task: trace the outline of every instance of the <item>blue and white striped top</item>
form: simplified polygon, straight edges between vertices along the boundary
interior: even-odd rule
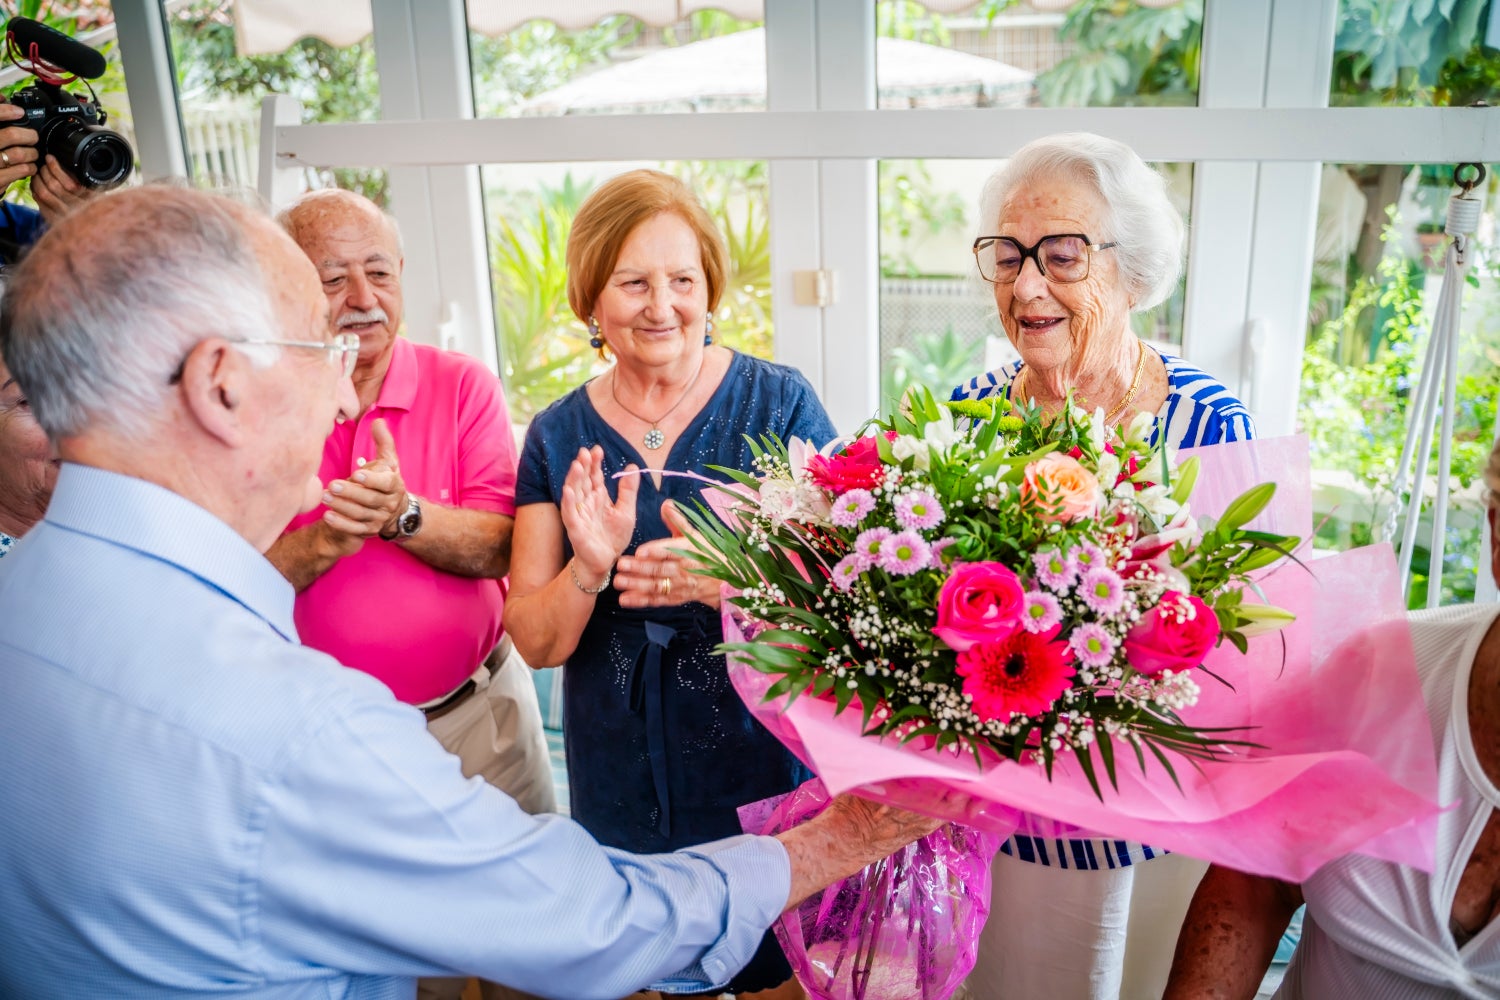
[[[1249,410],[1217,379],[1176,357],[1161,352],[1169,384],[1167,398],[1157,414],[1153,443],[1164,433],[1167,446],[1179,448],[1247,440],[1254,437],[1254,425]],[[1099,870],[1125,867],[1169,853],[1143,844],[1117,839],[1077,839],[1033,836],[1019,832],[1002,844],[1000,851],[1023,861],[1069,869]],[[952,399],[982,399],[1002,392],[1009,399],[1009,388],[1024,364],[1018,361],[979,376],[953,389]]]

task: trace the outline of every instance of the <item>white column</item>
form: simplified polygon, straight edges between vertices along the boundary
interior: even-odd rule
[[[112,4],[120,53],[130,104],[141,174],[147,179],[188,176],[180,113],[176,98],[176,82],[173,76],[165,15],[159,0],[116,0]]]

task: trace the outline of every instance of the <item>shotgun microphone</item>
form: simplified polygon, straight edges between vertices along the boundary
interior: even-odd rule
[[[21,57],[30,60],[37,58],[84,79],[93,79],[103,75],[106,69],[106,60],[101,53],[44,24],[29,18],[13,17],[5,24],[5,30],[19,50]]]

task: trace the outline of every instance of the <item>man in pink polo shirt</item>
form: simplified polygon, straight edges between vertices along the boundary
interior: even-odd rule
[[[403,260],[395,224],[370,201],[352,192],[331,190],[309,193],[278,218],[318,270],[337,332],[358,334],[361,343],[353,378],[360,406],[358,419],[340,422],[325,443],[320,474],[325,486],[323,506],[294,520],[267,556],[297,589],[295,620],[302,641],[386,682],[398,698],[425,710],[431,733],[462,760],[465,775],[479,774],[515,798],[529,813],[555,811],[556,805],[539,709],[529,670],[502,636],[501,616],[513,525],[516,454],[501,383],[481,362],[401,338]]]

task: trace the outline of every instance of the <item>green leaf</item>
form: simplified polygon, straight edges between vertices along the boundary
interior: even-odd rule
[[[1276,485],[1273,481],[1257,485],[1246,491],[1230,503],[1218,520],[1216,530],[1222,534],[1237,530],[1262,512],[1269,503],[1276,491]]]
[[[1088,747],[1085,745],[1074,748],[1074,754],[1090,786],[1097,798],[1103,801],[1102,790],[1095,774]]]

